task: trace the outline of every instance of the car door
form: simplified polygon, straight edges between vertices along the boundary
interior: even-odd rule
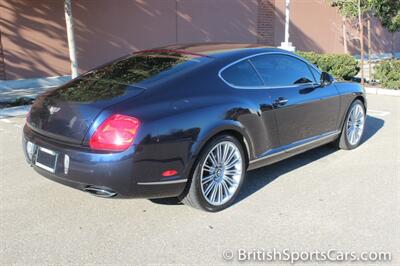
[[[263,81],[249,60],[245,59],[225,67],[219,74],[223,81],[233,88],[230,99],[240,102],[239,106],[234,108],[227,113],[226,117],[237,120],[243,125],[251,137],[253,145],[254,155],[257,157],[264,154],[269,151],[280,146],[276,121],[270,97],[268,97],[268,89],[264,87]]]
[[[278,53],[276,54],[267,54],[261,55],[251,58],[251,61],[261,76],[269,92],[277,120],[280,143],[283,146],[302,140],[335,130],[339,113],[340,101],[338,92],[334,84],[322,87],[319,85],[319,77],[314,77],[321,74],[315,69],[311,70],[312,66],[297,57],[291,55]]]

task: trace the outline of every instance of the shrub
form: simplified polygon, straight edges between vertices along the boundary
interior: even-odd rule
[[[392,59],[394,60],[386,60],[382,61],[376,65],[374,69],[375,71],[375,78],[380,82],[383,87],[396,90],[400,89],[400,60],[396,60]]]
[[[319,67],[321,70],[329,73],[339,80],[351,80],[358,73],[360,69],[357,62],[354,57],[344,54],[320,54],[313,52],[298,52],[298,56],[299,55],[307,60],[311,63]]]
[[[318,66],[318,62],[322,56],[321,54],[318,54],[314,52],[308,52],[298,51],[297,54],[307,60],[311,63],[317,66]]]

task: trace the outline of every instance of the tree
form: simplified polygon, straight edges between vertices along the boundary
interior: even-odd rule
[[[386,28],[392,35],[392,46],[391,50],[393,59],[395,56],[395,33],[400,31],[400,0],[369,0],[371,5],[372,11],[375,17],[381,22],[382,26]]]
[[[359,38],[360,42],[360,46],[359,51],[360,49],[361,75],[361,83],[364,84],[364,44],[363,40],[364,38],[363,25],[364,27],[363,19],[364,15],[371,10],[371,0],[329,0],[334,7],[338,7],[339,11],[344,17],[353,21],[358,20],[358,27],[360,34]]]
[[[361,13],[364,14],[370,11],[371,9],[371,5],[370,0],[330,0],[332,6],[337,7],[338,7],[340,13],[345,17],[351,19],[357,19],[357,18],[359,14],[359,8],[361,9]]]

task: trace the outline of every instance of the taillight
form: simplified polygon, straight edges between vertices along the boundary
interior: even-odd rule
[[[125,150],[130,147],[134,140],[138,129],[140,125],[138,118],[117,114],[115,114],[106,119],[96,130],[90,139],[89,144],[90,148],[94,150],[121,151]]]

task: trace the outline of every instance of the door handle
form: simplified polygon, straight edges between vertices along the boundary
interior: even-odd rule
[[[278,99],[274,100],[273,104],[275,104],[273,105],[277,107],[281,106],[284,106],[288,101],[288,99],[286,99],[283,97],[279,97]]]

